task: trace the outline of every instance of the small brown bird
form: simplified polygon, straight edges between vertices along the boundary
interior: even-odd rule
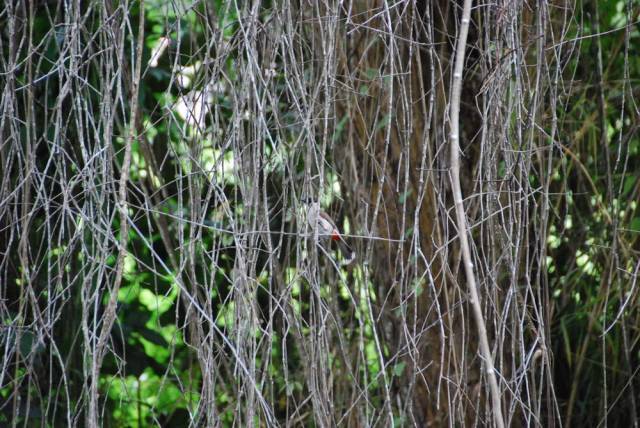
[[[319,238],[323,240],[329,239],[338,243],[341,252],[342,252],[344,259],[342,263],[343,265],[347,265],[351,263],[355,260],[355,253],[347,243],[335,223],[328,214],[321,210],[319,202],[307,199],[305,202],[307,217],[307,221],[311,229],[315,231],[317,225]]]

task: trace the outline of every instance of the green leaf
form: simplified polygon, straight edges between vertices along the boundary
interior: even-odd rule
[[[408,189],[408,190],[404,192],[399,195],[399,202],[400,204],[404,204],[408,196],[410,196],[412,193],[412,189]]]
[[[375,129],[378,131],[386,127],[391,121],[391,116],[390,114],[386,114],[377,124]]]
[[[622,196],[626,196],[633,188],[636,182],[636,177],[632,176],[627,176],[624,181],[623,191],[622,192]]]
[[[406,364],[405,362],[398,362],[398,363],[394,365],[393,372],[396,377],[400,377],[404,371]]]

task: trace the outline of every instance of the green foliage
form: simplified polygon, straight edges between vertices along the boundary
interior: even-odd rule
[[[552,192],[561,195],[554,202],[554,222],[549,232],[547,267],[554,304],[553,308],[557,327],[552,329],[555,345],[557,389],[566,417],[570,416],[577,425],[590,423],[602,397],[604,387],[614,397],[637,366],[639,354],[629,343],[628,330],[637,318],[637,310],[627,302],[632,289],[635,264],[633,254],[638,243],[637,202],[640,139],[633,130],[635,114],[626,103],[631,102],[629,84],[624,75],[638,73],[637,51],[639,34],[636,26],[630,26],[629,43],[625,48],[624,29],[598,37],[585,38],[581,48],[594,54],[577,60],[570,66],[581,71],[575,80],[597,82],[597,50],[602,49],[603,66],[602,85],[577,85],[566,105],[571,109],[557,114],[567,116],[560,134],[578,138],[568,140],[562,173],[553,177]],[[623,28],[628,19],[626,1],[598,2],[600,27],[592,20],[582,27],[582,35],[593,35],[606,28]],[[625,425],[629,422],[624,411],[604,417],[615,425]],[[586,100],[597,99],[601,90],[605,104],[604,117]],[[619,409],[632,404],[625,400],[615,402]],[[627,384],[623,388],[637,389],[637,385]],[[569,117],[579,118],[572,122]],[[623,95],[627,102],[622,104]]]

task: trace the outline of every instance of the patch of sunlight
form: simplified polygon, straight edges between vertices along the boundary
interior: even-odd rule
[[[546,257],[547,272],[550,273],[554,273],[556,270],[555,266],[553,263],[553,258],[549,256]]]
[[[158,295],[146,288],[142,288],[139,293],[138,298],[139,302],[151,312],[157,312],[161,314],[169,310],[175,302],[177,294],[177,290],[173,287],[168,296]]]
[[[553,233],[555,228],[556,227],[552,227],[552,232],[548,235],[547,239],[547,243],[550,248],[554,249],[558,248],[561,244],[561,240],[559,236],[558,236]]]
[[[137,264],[135,258],[129,254],[126,254],[124,258],[124,263],[123,270],[125,275],[129,275],[133,274],[136,270]]]
[[[571,215],[566,215],[565,219],[564,220],[564,226],[566,229],[570,229],[573,227],[573,223]]]
[[[576,257],[576,265],[585,273],[590,275],[594,275],[595,271],[595,266],[590,257],[588,253],[583,253],[577,250]]]

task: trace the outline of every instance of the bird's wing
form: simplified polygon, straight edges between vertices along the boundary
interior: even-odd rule
[[[323,234],[332,235],[337,234],[339,237],[339,231],[335,224],[332,220],[326,213],[320,212],[318,218],[318,223],[319,231]]]

